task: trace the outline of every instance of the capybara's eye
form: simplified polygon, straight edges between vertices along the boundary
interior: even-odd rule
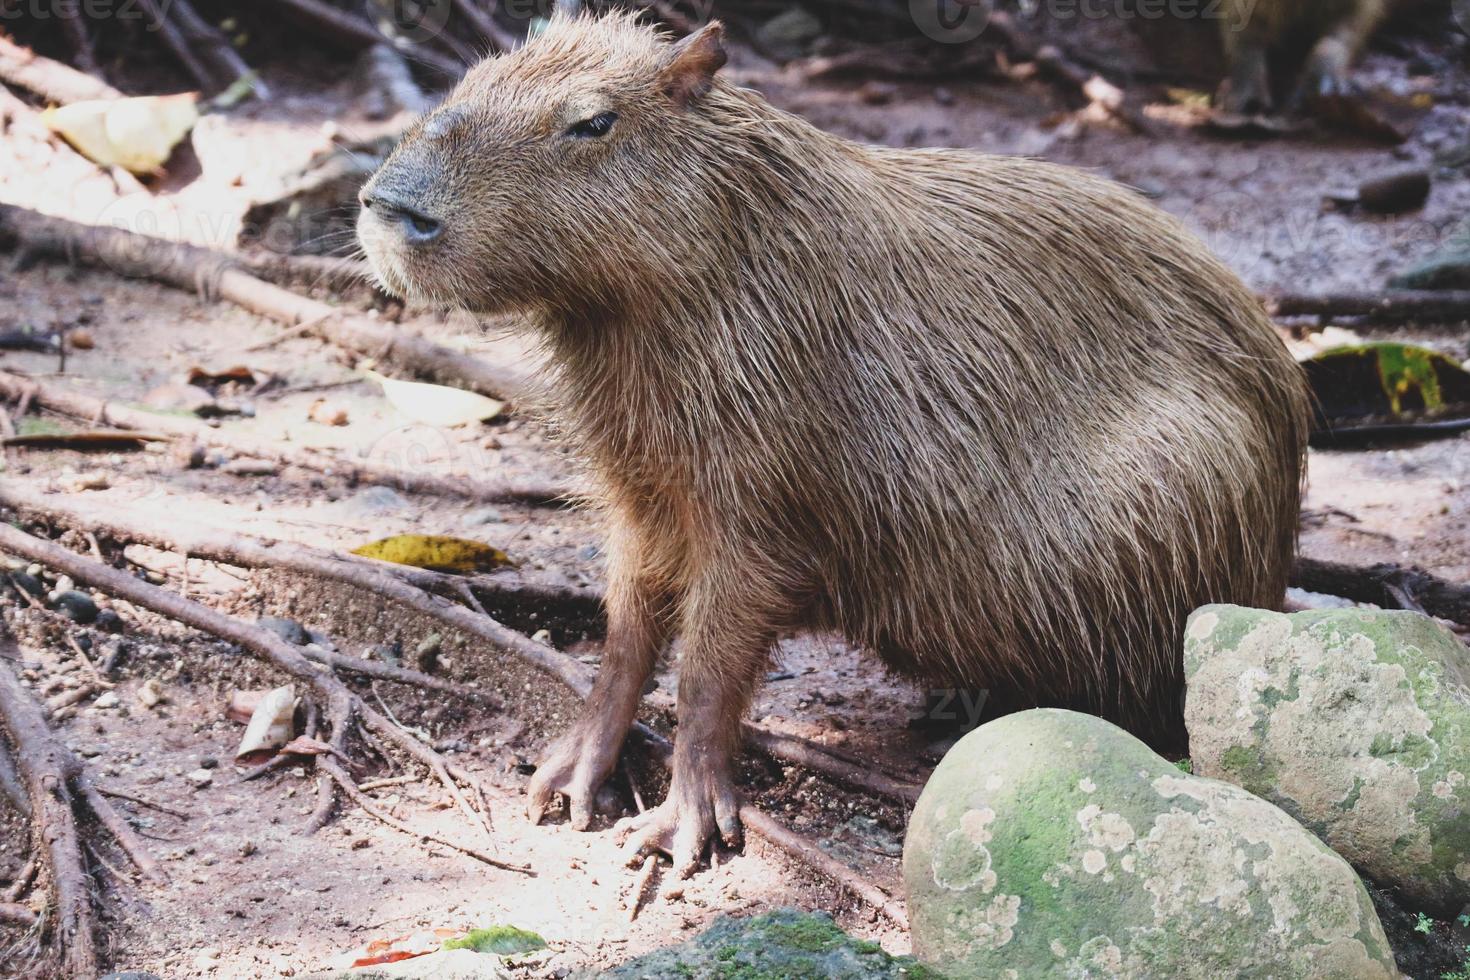
[[[605,111],[574,124],[566,130],[565,135],[578,138],[597,138],[606,134],[612,127],[618,117],[616,113],[611,111]]]

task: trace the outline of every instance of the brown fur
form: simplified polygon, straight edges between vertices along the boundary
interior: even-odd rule
[[[1340,95],[1349,90],[1349,67],[1387,11],[1387,0],[1224,0],[1221,35],[1230,67],[1229,81],[1222,93],[1222,106],[1233,112],[1257,112],[1271,109],[1280,86],[1270,78],[1271,65],[1279,67],[1294,60],[1302,69],[1291,101],[1298,102],[1311,97]],[[1302,51],[1307,52],[1304,65],[1301,60]]]
[[[779,634],[801,628],[832,629],[936,684],[988,688],[1008,706],[1079,705],[1156,738],[1180,732],[1181,632],[1186,614],[1207,601],[1278,607],[1295,539],[1307,420],[1304,382],[1251,293],[1180,224],[1122,187],[1070,168],[969,152],[861,146],[824,132],[717,78],[707,92],[679,98],[692,58],[625,17],[557,22],[520,52],[481,64],[401,147],[365,193],[404,193],[446,223],[444,240],[423,250],[404,249],[384,223],[364,214],[361,240],[389,289],[485,311],[523,310],[550,349],[561,422],[597,477],[611,528],[608,652],[588,716],[552,754],[533,796],[568,791],[579,826],[590,814],[578,799],[606,775],[657,650],[674,632],[683,636],[675,797],[724,780],[737,726]],[[606,138],[574,141],[559,135],[569,123],[607,108],[621,116]]]

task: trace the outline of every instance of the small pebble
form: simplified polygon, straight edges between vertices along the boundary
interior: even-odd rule
[[[293,620],[281,617],[269,616],[263,616],[257,619],[257,625],[275,634],[281,639],[290,644],[299,646],[304,645],[309,641],[308,633],[301,624]]]
[[[84,625],[93,623],[97,618],[99,610],[93,599],[88,595],[79,591],[71,590],[57,595],[53,601],[63,615],[75,622]]]
[[[93,707],[101,709],[110,709],[115,708],[120,704],[120,699],[114,691],[104,691],[93,703]]]
[[[200,768],[192,771],[185,775],[186,780],[197,789],[203,789],[208,787],[212,784],[213,778],[213,773],[209,770]]]

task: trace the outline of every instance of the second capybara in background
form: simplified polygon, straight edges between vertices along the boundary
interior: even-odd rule
[[[1229,67],[1217,101],[1228,112],[1250,114],[1303,105],[1313,98],[1343,95],[1350,91],[1350,66],[1387,12],[1388,0],[1222,0],[1220,34]],[[1292,77],[1273,77],[1287,66],[1299,66]]]

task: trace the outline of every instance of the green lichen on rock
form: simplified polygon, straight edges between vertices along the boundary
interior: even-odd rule
[[[908,957],[892,957],[874,943],[854,938],[837,927],[829,915],[782,909],[748,920],[724,916],[702,934],[689,942],[656,951],[595,975],[634,980],[683,980],[690,977],[705,980],[829,980],[942,980],[941,975]]]
[[[1470,902],[1470,653],[1455,635],[1423,615],[1400,611],[1326,610],[1286,614],[1216,604],[1195,611],[1185,631],[1186,717],[1196,771],[1235,783],[1283,807],[1366,874],[1415,907],[1448,917]]]
[[[950,976],[1007,978],[1274,976],[1280,978],[1395,977],[1391,954],[1369,897],[1350,867],[1284,812],[1234,786],[1187,774],[1118,727],[1076,712],[1044,709],[1017,713],[984,726],[959,741],[929,779],[912,816],[904,856],[904,875],[915,955]]]

